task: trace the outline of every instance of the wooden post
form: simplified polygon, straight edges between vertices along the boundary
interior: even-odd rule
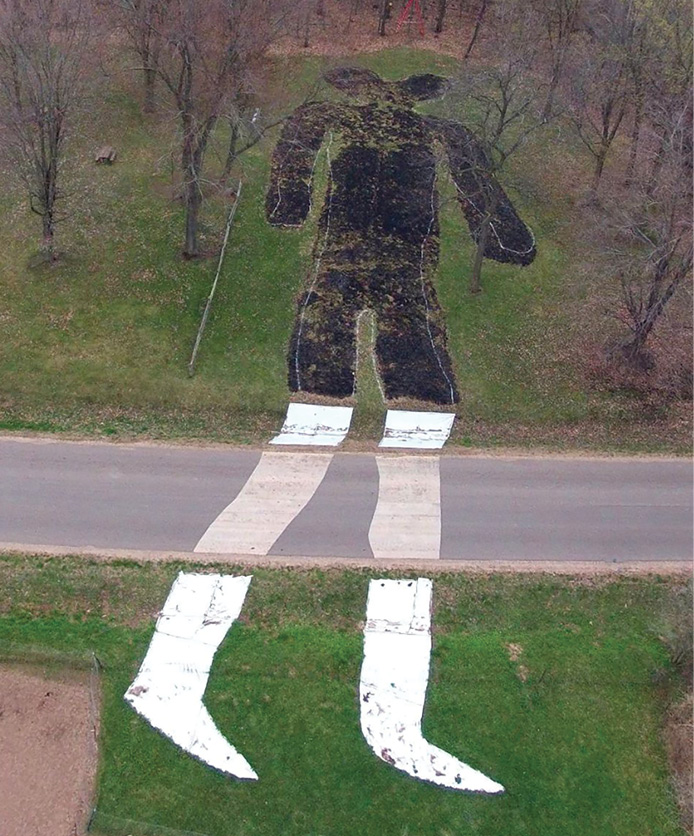
[[[232,222],[240,199],[242,186],[242,181],[240,180],[237,188],[235,201],[230,211],[228,219],[222,248],[220,254],[216,274],[210,291],[197,334],[192,353],[188,366],[188,376],[192,377],[194,373],[194,369],[197,356],[202,337],[209,315],[221,270]]]

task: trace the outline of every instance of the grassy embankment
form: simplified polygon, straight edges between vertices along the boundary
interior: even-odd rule
[[[276,132],[241,158],[234,176],[244,176],[244,188],[213,312],[203,342],[195,378],[187,379],[186,365],[216,264],[215,258],[190,263],[179,258],[183,209],[171,198],[177,176],[170,114],[143,119],[133,91],[134,79],[116,79],[112,90],[95,104],[70,152],[78,186],[69,202],[72,215],[59,231],[64,257],[57,266],[34,266],[38,227],[9,171],[2,172],[0,255],[0,429],[74,432],[115,437],[202,438],[241,442],[264,441],[280,425],[288,397],[285,357],[297,296],[307,273],[320,200],[302,231],[272,230],[263,217],[263,199]],[[442,255],[437,287],[448,319],[450,345],[463,397],[452,441],[459,445],[535,445],[635,451],[683,452],[690,445],[686,421],[664,407],[646,414],[637,398],[588,392],[575,360],[581,349],[576,340],[597,324],[580,321],[583,301],[591,292],[590,268],[570,242],[575,200],[560,183],[589,164],[564,133],[549,132],[517,157],[508,178],[522,185],[511,197],[536,233],[539,253],[534,264],[524,269],[486,262],[483,294],[471,298],[466,288],[473,247],[451,189],[442,177]],[[453,72],[454,62],[436,54],[400,49],[356,58],[392,79],[417,71]],[[384,410],[366,361],[352,437],[366,440],[379,438]],[[278,60],[278,79],[291,78],[296,101],[322,70],[318,58]],[[211,253],[218,248],[228,202],[213,188],[205,209],[205,244]],[[97,167],[90,161],[94,148],[106,140],[117,147],[120,159],[111,167]],[[211,153],[208,177],[219,171],[224,138],[220,133],[217,156]],[[444,112],[446,101],[428,106]]]
[[[303,836],[390,835],[513,836],[544,833],[568,836],[675,836],[681,834],[663,745],[662,726],[666,705],[682,691],[663,636],[684,630],[692,593],[683,579],[622,577],[595,581],[537,575],[493,576],[434,574],[434,652],[423,727],[426,738],[486,772],[508,788],[504,797],[479,797],[441,790],[398,773],[371,754],[359,731],[357,692],[367,583],[373,571],[256,569],[242,615],[217,654],[205,700],[219,727],[259,771],[258,783],[236,783],[183,754],[130,710],[122,698],[147,648],[156,615],[180,566],[7,556],[0,559],[0,654],[7,660],[96,653],[102,664],[101,766],[93,832],[113,834],[159,834],[189,832],[211,836]]]

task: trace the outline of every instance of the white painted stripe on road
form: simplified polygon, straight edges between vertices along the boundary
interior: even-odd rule
[[[376,456],[379,474],[379,487],[378,500],[369,532],[369,540],[375,558],[388,559],[438,559],[440,555],[441,533],[440,479],[439,458],[432,456],[406,456],[398,457]]]
[[[496,794],[504,791],[504,787],[445,751],[429,743],[422,735],[421,724],[428,682],[432,640],[430,631],[432,582],[424,577],[416,580],[370,580],[364,636],[364,653],[360,679],[360,723],[363,735],[373,752],[382,760],[413,777],[453,789]]]
[[[202,701],[215,652],[239,615],[251,580],[250,576],[241,577],[180,573],[175,581],[158,619],[154,635],[136,678],[125,694],[125,700],[155,728],[162,732],[180,747],[205,763],[231,776],[248,780],[257,780],[257,775],[248,762],[221,734]]]
[[[210,526],[195,547],[195,552],[250,554],[266,555],[280,535],[307,504],[322,481],[334,454],[264,453],[255,469],[234,501],[224,509]]]

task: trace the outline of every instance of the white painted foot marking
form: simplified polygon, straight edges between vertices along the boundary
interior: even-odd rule
[[[325,453],[301,454],[272,452],[263,454],[256,468],[241,491],[231,504],[227,506],[210,526],[195,547],[195,552],[250,554],[266,555],[280,535],[311,499],[324,477],[333,455]]]
[[[294,445],[337,446],[343,441],[349,429],[353,411],[352,407],[329,406],[291,403],[288,407],[285,421],[280,434],[272,439],[269,443],[279,445]]]
[[[490,793],[504,792],[503,786],[426,741],[421,734],[421,721],[429,675],[431,645],[430,622],[432,582],[428,579],[422,578],[415,581],[370,580],[364,636],[364,654],[360,682],[360,719],[362,732],[370,747],[379,758],[413,777],[453,789]]]
[[[432,456],[408,456],[396,457],[376,456],[379,473],[378,500],[369,532],[369,540],[375,558],[394,559],[438,559],[440,555],[441,531],[440,481],[439,458]]]
[[[236,778],[254,780],[258,777],[247,761],[220,733],[202,701],[215,652],[241,610],[252,577],[189,574],[180,572],[174,583],[158,619],[154,635],[136,678],[124,696],[125,700],[155,728],[162,732],[181,748],[210,766]]]
[[[383,448],[432,449],[440,449],[448,439],[455,419],[455,413],[417,412],[398,410],[387,410],[384,434],[379,446]]]

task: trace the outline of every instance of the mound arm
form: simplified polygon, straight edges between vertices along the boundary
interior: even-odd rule
[[[313,170],[317,154],[322,144],[324,136],[331,122],[331,105],[324,103],[311,103],[298,108],[286,122],[272,157],[270,183],[266,196],[266,218],[273,226],[299,226],[306,220],[310,207]]]
[[[446,149],[451,175],[456,187],[458,199],[474,240],[477,241],[481,226],[487,216],[491,215],[484,256],[500,262],[527,265],[534,260],[536,253],[534,235],[518,215],[505,192],[490,172],[490,162],[484,150],[471,132],[455,122],[437,120],[438,134]]]

